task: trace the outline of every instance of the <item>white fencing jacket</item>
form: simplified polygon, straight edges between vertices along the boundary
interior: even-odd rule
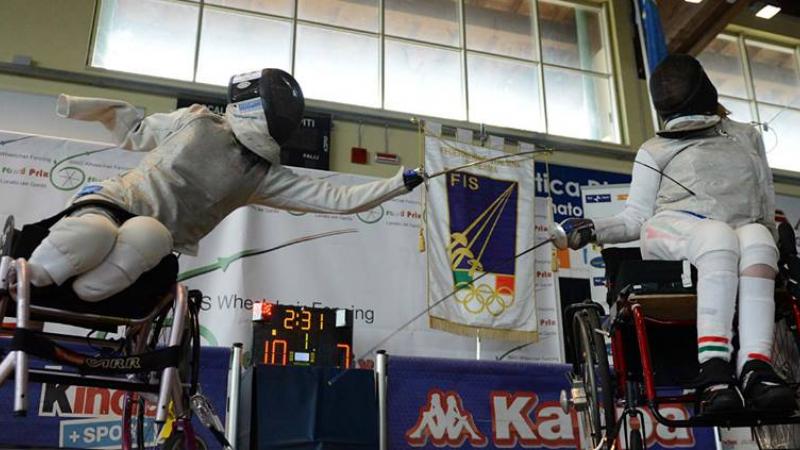
[[[113,100],[61,96],[58,100],[57,113],[63,117],[102,122],[112,133],[120,147],[128,150],[149,152],[136,167],[95,185],[86,186],[72,202],[89,198],[100,198],[114,203],[134,214],[155,217],[171,231],[176,250],[192,255],[196,254],[198,241],[207,234],[226,216],[238,207],[249,204],[256,204],[295,211],[347,214],[368,210],[389,199],[408,192],[403,181],[403,167],[391,178],[353,186],[337,186],[321,180],[298,175],[278,164],[271,164],[237,143],[227,118],[212,113],[203,106],[195,105],[166,114],[154,114],[145,118],[129,103]]]
[[[722,221],[735,228],[750,223],[762,223],[777,238],[777,232],[774,220],[775,200],[772,173],[769,167],[761,135],[755,127],[716,116],[689,116],[671,120],[665,130],[674,130],[710,127],[696,135],[683,139],[655,137],[644,143],[636,156],[632,172],[632,180],[628,199],[623,212],[611,217],[594,219],[598,243],[614,243],[638,240],[641,227],[650,217],[663,211],[682,211]],[[692,194],[677,183],[696,193]]]

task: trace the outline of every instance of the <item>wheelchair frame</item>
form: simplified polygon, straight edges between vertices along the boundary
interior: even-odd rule
[[[679,395],[658,395],[647,328],[648,323],[670,326],[695,326],[696,320],[690,319],[670,318],[666,319],[648,316],[645,312],[642,302],[643,296],[623,292],[612,307],[609,321],[605,327],[591,327],[592,334],[587,343],[576,342],[576,359],[571,380],[572,387],[570,399],[562,392],[562,405],[565,409],[573,405],[583,417],[594,449],[610,449],[626,425],[626,417],[644,418],[638,407],[647,406],[658,423],[668,427],[756,427],[766,425],[800,424],[800,414],[786,417],[740,413],[722,416],[694,416],[684,420],[671,419],[662,414],[659,407],[666,404],[693,404],[698,399],[694,393]],[[598,325],[604,312],[603,306],[595,302],[589,301],[569,306],[565,315],[573,321],[573,333],[579,334],[581,322]],[[631,380],[628,375],[630,370],[624,357],[626,346],[621,327],[627,321],[632,321],[642,368],[642,382]],[[787,292],[785,297],[790,307],[783,317],[792,321],[796,342],[800,346],[800,300]],[[613,363],[613,375],[607,364],[608,359],[604,336],[610,337]],[[638,426],[633,425],[631,435],[632,439],[636,433],[637,445],[641,445],[642,438]],[[620,417],[616,418],[616,409],[619,405],[623,409]],[[605,424],[600,424],[598,417],[605,417]],[[592,374],[587,377],[580,372]],[[631,449],[638,449],[629,444]]]
[[[23,350],[11,350],[0,363],[0,386],[14,373],[14,415],[26,416],[28,408],[28,381],[43,383],[63,383],[82,386],[103,387],[127,391],[123,419],[123,449],[133,448],[130,423],[132,393],[157,394],[156,423],[163,423],[167,420],[171,401],[176,419],[175,429],[182,433],[185,449],[194,450],[196,439],[191,423],[191,406],[187,400],[176,363],[161,370],[160,381],[154,381],[151,372],[137,371],[144,376],[139,377],[134,373],[122,373],[117,376],[90,375],[48,368],[32,370],[29,366],[29,355]],[[4,255],[0,261],[0,319],[4,316],[13,301],[16,305],[16,330],[0,329],[0,335],[14,335],[20,330],[31,330],[31,315],[35,314],[37,319],[87,327],[98,326],[125,326],[125,341],[133,343],[130,354],[122,356],[123,361],[144,354],[156,318],[166,313],[174,305],[174,312],[168,345],[174,347],[181,345],[189,314],[189,301],[186,287],[176,283],[171,293],[164,295],[150,314],[140,319],[85,314],[32,305],[29,269],[26,260],[21,258],[15,260]],[[120,344],[115,341],[53,333],[35,332],[53,343],[86,343],[103,348],[117,348]],[[139,448],[143,446],[140,420],[139,425]]]

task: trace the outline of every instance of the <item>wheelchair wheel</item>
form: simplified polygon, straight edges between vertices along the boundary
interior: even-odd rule
[[[13,216],[7,216],[5,220],[2,232],[0,236],[0,256],[11,256],[11,251],[12,243],[14,232],[14,226],[15,224]]]
[[[777,372],[791,385],[797,385],[800,381],[800,340],[798,336],[798,331],[794,329],[794,319],[788,316],[776,322],[773,349],[773,364]],[[753,427],[753,432],[756,443],[760,449],[795,449],[800,448],[800,424],[787,424],[785,425],[772,425]]]
[[[583,413],[587,434],[590,438],[593,449],[598,447],[605,437],[605,444],[599,448],[609,449],[615,437],[610,435],[615,428],[616,414],[613,396],[613,386],[610,373],[605,342],[602,335],[594,331],[601,328],[598,313],[593,310],[586,309],[576,313],[573,319],[573,330],[576,346],[576,356],[573,377],[584,383],[586,399],[586,409]]]

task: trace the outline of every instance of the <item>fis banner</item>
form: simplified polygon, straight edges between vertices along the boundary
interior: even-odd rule
[[[463,335],[516,340],[536,340],[537,324],[534,296],[535,265],[533,253],[516,259],[517,255],[535,244],[534,215],[534,164],[532,159],[520,160],[509,159],[476,166],[433,179],[427,188],[428,301],[431,306],[430,319],[432,327]],[[504,154],[498,151],[428,136],[426,140],[425,167],[431,173]],[[453,292],[452,301],[437,302]]]
[[[591,448],[580,445],[582,432],[578,415],[573,409],[565,413],[558,402],[561,389],[569,389],[566,376],[570,369],[567,365],[431,359],[389,356],[388,375],[389,447],[393,449],[499,449],[503,448],[558,449]],[[686,448],[709,449],[715,448],[713,432],[709,429],[670,428],[657,424],[649,410],[643,409],[647,449],[667,449]],[[663,415],[679,419],[688,418],[690,413],[685,406],[665,405],[660,408]],[[624,449],[624,439],[619,439],[616,448]]]

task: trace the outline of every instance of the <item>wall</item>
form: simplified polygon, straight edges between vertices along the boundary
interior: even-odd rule
[[[87,67],[96,0],[3,0],[0,4],[0,63],[10,63],[15,55],[29,56],[36,67],[55,69],[72,73],[141,81],[160,82],[151,78],[120,74]],[[634,32],[631,1],[614,0],[606,3],[612,32],[611,38],[624,145],[600,145],[568,139],[557,139],[549,144],[557,150],[550,162],[622,172],[630,171],[632,155],[643,141],[653,134],[646,84],[638,78],[635,62]],[[0,90],[53,95],[63,92],[79,95],[107,97],[123,99],[143,108],[148,113],[169,111],[175,108],[175,96],[146,94],[130,91],[0,74]],[[395,172],[396,167],[371,163],[367,165],[350,164],[350,148],[358,144],[358,123],[337,119],[335,115],[332,142],[331,169],[338,171],[369,175],[386,176]],[[412,130],[389,128],[389,150],[400,155],[403,164],[412,167],[420,164],[419,137]],[[363,125],[361,144],[372,153],[385,150],[383,126]],[[562,149],[560,143],[569,148],[580,147],[597,148],[597,156],[589,156]],[[776,189],[783,194],[800,195],[800,186],[779,184]],[[511,132],[533,142],[549,138],[531,133]],[[190,87],[194,85],[163,79],[163,84],[177,89]]]

